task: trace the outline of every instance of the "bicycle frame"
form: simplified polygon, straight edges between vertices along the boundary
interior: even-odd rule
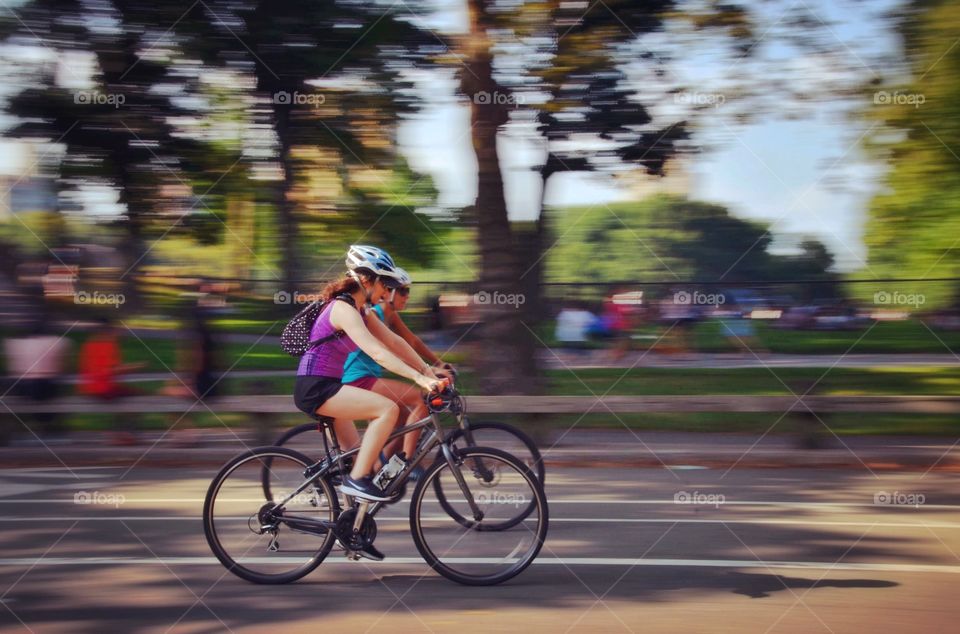
[[[479,522],[483,519],[483,513],[474,500],[466,481],[457,467],[454,454],[449,441],[449,433],[445,434],[441,426],[438,412],[432,412],[421,420],[404,426],[392,433],[385,442],[385,444],[405,435],[432,426],[430,433],[419,441],[415,455],[408,462],[406,466],[390,483],[384,491],[387,496],[392,496],[404,485],[410,474],[424,459],[438,447],[442,447],[442,452],[458,484],[468,501],[475,520]],[[341,473],[345,472],[344,459],[359,452],[359,447],[344,452],[340,447],[333,425],[329,425],[332,446],[332,456],[328,454],[305,470],[306,480],[276,504],[277,507],[282,507],[310,486],[318,479],[324,477],[336,465]],[[321,527],[331,530],[335,527],[336,521],[299,518],[286,518],[292,520],[291,528],[295,522],[301,528],[306,526]],[[362,504],[370,504],[362,514],[373,516],[388,502],[376,501]],[[469,435],[469,424],[465,415],[461,412],[457,416],[459,425]],[[347,496],[348,505],[353,506],[353,496]],[[472,436],[467,435],[468,442],[472,443]]]

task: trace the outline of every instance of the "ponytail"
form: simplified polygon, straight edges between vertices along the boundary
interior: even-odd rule
[[[364,271],[355,276],[345,275],[328,283],[320,293],[322,301],[327,302],[331,300],[335,297],[344,293],[351,294],[360,288],[359,277],[369,278],[373,278]]]

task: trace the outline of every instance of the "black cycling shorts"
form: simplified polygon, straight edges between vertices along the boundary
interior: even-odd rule
[[[343,385],[340,378],[320,376],[297,376],[295,384],[294,395],[295,405],[302,411],[312,416],[316,415],[316,409],[322,405],[339,391]]]

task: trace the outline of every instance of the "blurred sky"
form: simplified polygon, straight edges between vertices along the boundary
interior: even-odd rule
[[[867,127],[842,116],[843,104],[825,104],[798,120],[771,115],[745,126],[705,119],[700,139],[715,147],[695,157],[690,170],[693,198],[727,205],[735,215],[772,222],[774,232],[812,234],[824,241],[836,257],[839,269],[860,269],[866,256],[862,235],[865,207],[878,187],[879,167],[865,162],[857,144]],[[431,174],[439,185],[442,205],[456,206],[471,205],[476,195],[475,162],[469,143],[469,113],[466,107],[435,97],[436,104],[429,107],[427,117],[407,123],[400,133],[401,146],[415,167]],[[849,53],[850,62],[867,76],[878,74],[869,61],[878,54],[897,52],[899,42],[882,16],[901,3],[891,0],[834,3],[829,0],[796,1],[770,5],[755,52],[794,66],[807,62],[779,42],[776,34],[786,8],[805,6],[829,26],[826,30]],[[526,171],[540,155],[525,143],[500,143],[504,163],[515,169],[504,171],[510,216],[519,220],[535,217],[540,190],[537,178]],[[614,184],[607,176],[581,173],[554,176],[546,196],[548,204],[598,204],[630,198],[630,192]],[[730,72],[730,65],[707,47],[700,53],[674,63],[671,72],[681,81],[701,85]],[[437,11],[428,21],[434,29],[449,31],[463,30],[466,20],[461,1],[435,0]],[[452,94],[451,86],[434,86],[433,95]]]

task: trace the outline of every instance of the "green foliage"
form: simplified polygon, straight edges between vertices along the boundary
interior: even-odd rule
[[[772,239],[765,225],[733,217],[723,206],[669,196],[655,196],[640,201],[554,210],[554,245],[548,254],[547,277],[557,281],[614,281],[633,280],[656,281],[725,280],[732,283],[740,281],[829,279],[833,259],[821,243],[809,239],[801,245],[801,253],[795,256],[772,256],[767,250]]]
[[[905,83],[872,87],[866,116],[869,122],[877,124],[868,147],[890,163],[884,190],[871,201],[865,239],[869,252],[869,272],[879,277],[937,278],[960,276],[960,109],[960,49],[954,45],[960,36],[960,5],[952,2],[916,0],[907,7],[899,25],[904,41],[910,77]],[[956,305],[958,285],[920,285],[900,284],[896,290],[905,293],[924,293],[926,309]]]

